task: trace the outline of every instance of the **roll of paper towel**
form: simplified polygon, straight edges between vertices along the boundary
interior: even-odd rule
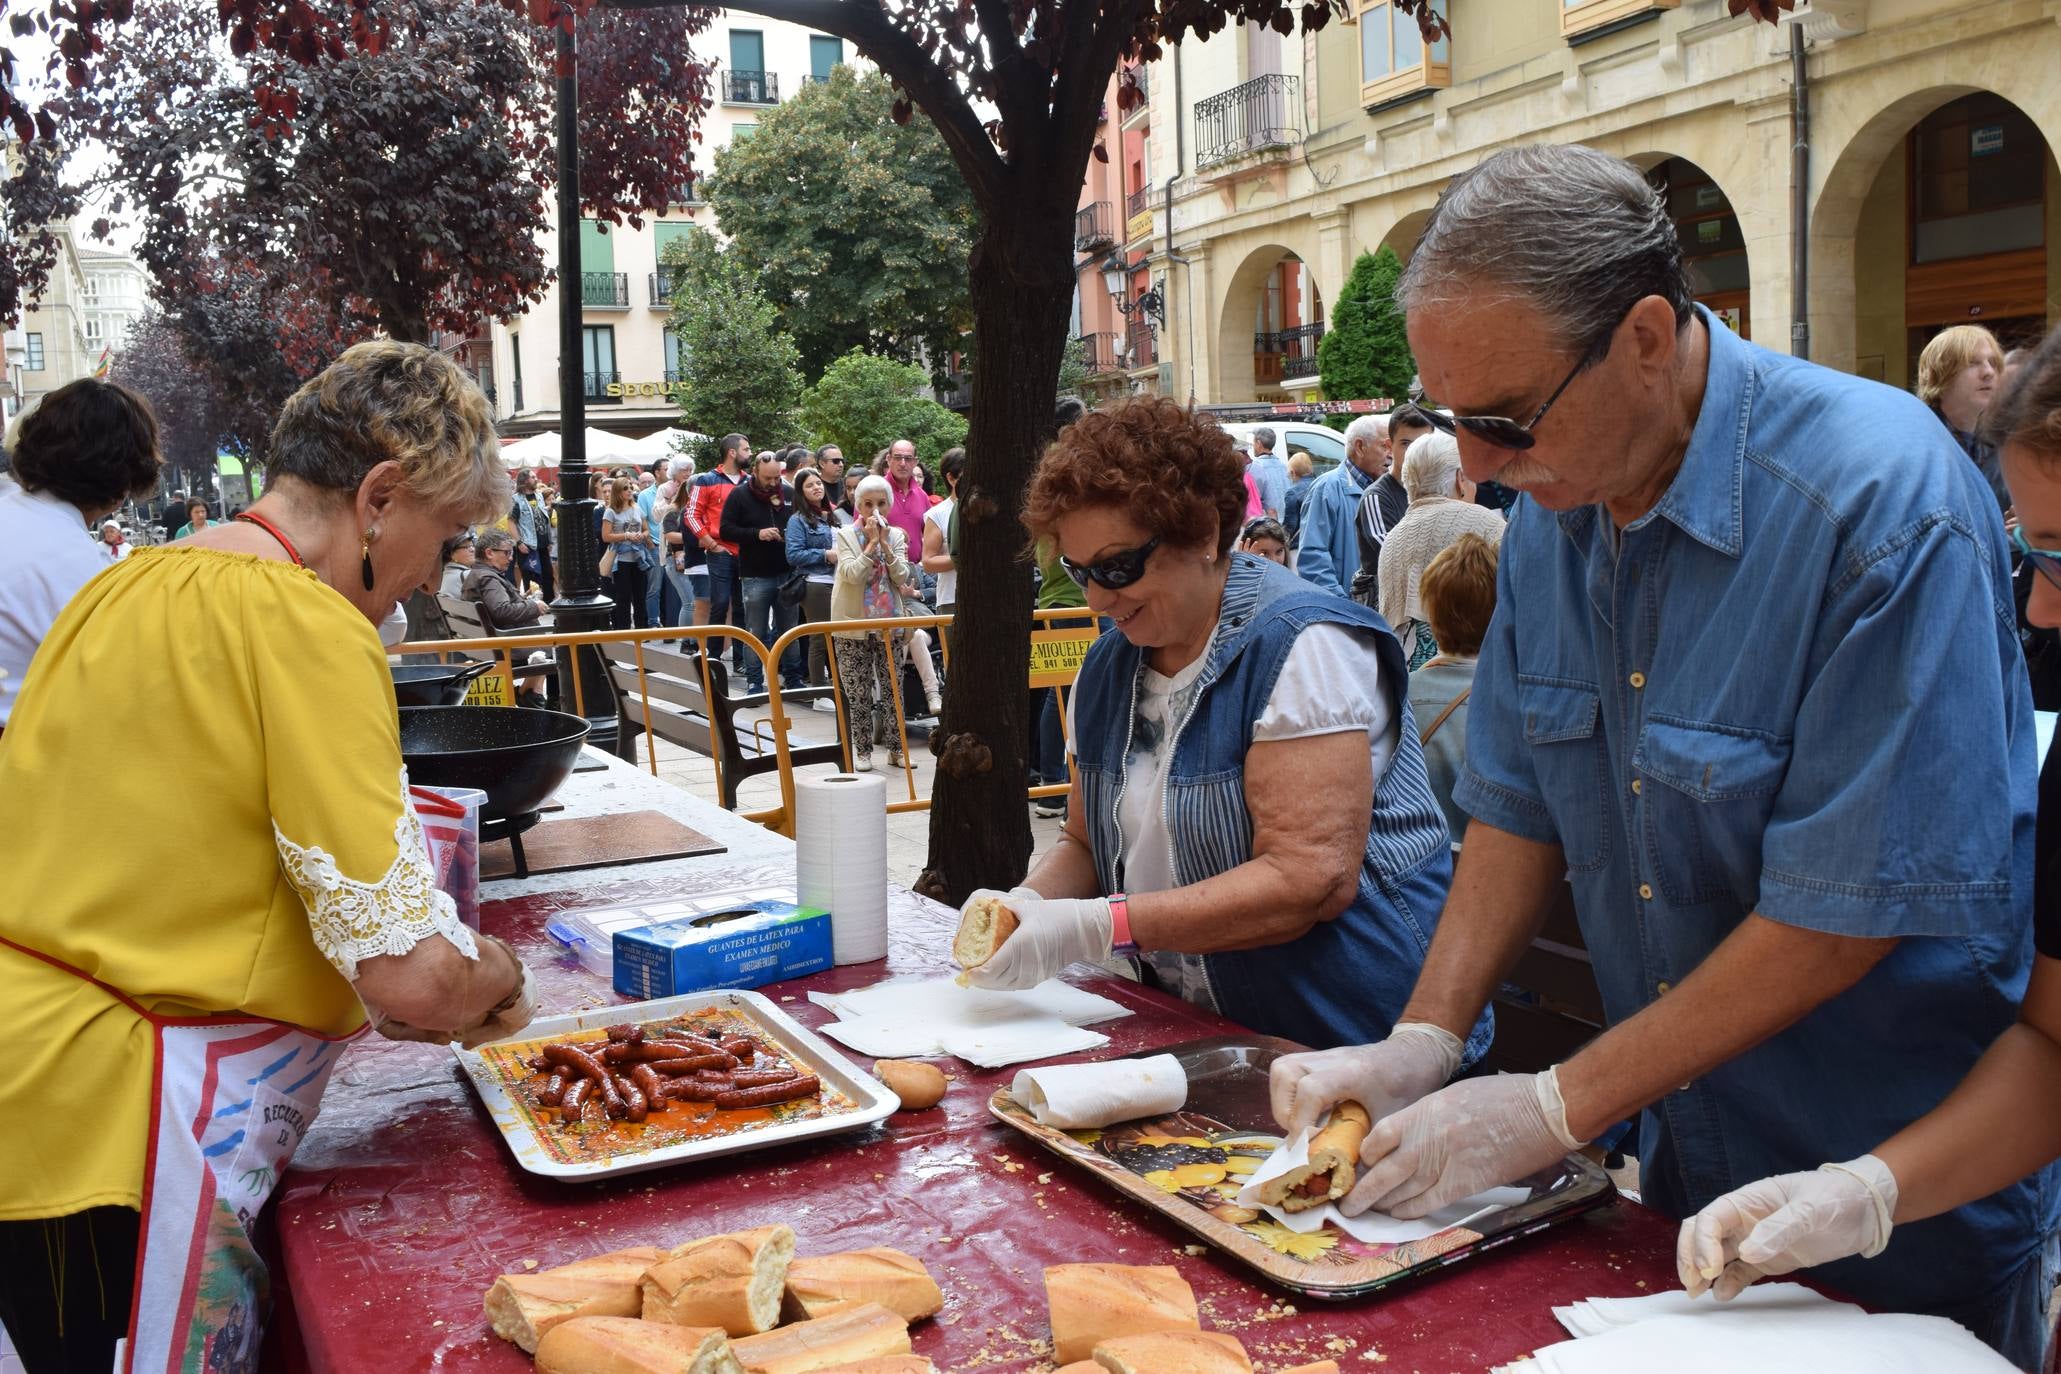
[[[886,787],[881,775],[839,774],[798,779],[796,783],[796,818],[798,899],[800,904],[830,911],[834,962],[840,965],[882,959],[887,954]]]

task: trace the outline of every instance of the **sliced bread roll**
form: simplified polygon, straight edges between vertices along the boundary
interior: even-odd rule
[[[936,1314],[943,1306],[942,1292],[919,1259],[889,1247],[872,1248],[824,1256],[796,1258],[790,1265],[786,1277],[787,1303],[784,1313],[789,1320],[827,1315],[834,1304],[845,1302],[870,1302],[880,1304],[909,1323]]]
[[[1261,1200],[1290,1212],[1311,1209],[1344,1196],[1354,1185],[1362,1145],[1371,1129],[1370,1115],[1359,1102],[1343,1101],[1335,1105],[1326,1124],[1310,1141],[1307,1164],[1272,1178],[1260,1186]]]
[[[915,1355],[903,1355],[864,1360],[831,1366],[817,1374],[935,1374],[936,1368],[929,1358]]]
[[[1056,1358],[1061,1365],[1089,1359],[1099,1344],[1115,1338],[1163,1331],[1200,1329],[1196,1302],[1191,1288],[1174,1267],[1088,1263],[1048,1266],[1044,1272]]]
[[[809,1374],[854,1363],[911,1354],[906,1322],[877,1303],[850,1304],[836,1313],[734,1341],[731,1349],[749,1374]]]
[[[683,1244],[650,1268],[641,1281],[642,1315],[645,1320],[685,1326],[715,1326],[738,1338],[770,1330],[779,1324],[782,1295],[796,1240],[790,1227],[783,1224],[710,1237]]]
[[[1106,1374],[1104,1367],[1092,1359],[1067,1364],[1058,1368],[1052,1374]]]
[[[1115,1338],[1096,1345],[1093,1360],[1108,1374],[1252,1374],[1252,1366],[1239,1340],[1223,1333],[1195,1331],[1169,1331]]]
[[[953,957],[964,968],[974,968],[986,963],[996,950],[1017,928],[1018,918],[996,897],[981,897],[968,904],[953,943]]]
[[[1327,1359],[1295,1367],[1281,1371],[1281,1374],[1340,1374],[1340,1368],[1336,1361]]]
[[[731,1352],[724,1332],[717,1328],[675,1326],[651,1323],[629,1317],[582,1317],[563,1322],[545,1334],[537,1347],[535,1368],[539,1374],[744,1374]]]
[[[532,1273],[500,1275],[485,1294],[485,1313],[495,1334],[534,1354],[543,1335],[560,1323],[585,1316],[636,1317],[641,1307],[639,1281],[646,1269],[668,1257],[666,1250],[639,1246]]]

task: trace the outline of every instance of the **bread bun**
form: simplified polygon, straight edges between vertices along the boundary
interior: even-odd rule
[[[730,1349],[749,1374],[810,1374],[848,1364],[912,1353],[905,1321],[876,1303],[848,1305],[836,1313],[734,1341]]]
[[[794,1248],[794,1232],[784,1224],[705,1238],[675,1247],[670,1256],[653,1265],[641,1280],[642,1316],[647,1320],[686,1326],[718,1326],[734,1337],[768,1331],[779,1323],[782,1296]]]
[[[1095,1346],[1094,1361],[1108,1374],[1252,1374],[1252,1366],[1239,1340],[1223,1333],[1197,1331],[1171,1331],[1115,1338]]]
[[[862,1250],[794,1260],[787,1271],[787,1316],[807,1319],[828,1315],[840,1302],[877,1303],[908,1323],[936,1314],[943,1306],[943,1294],[919,1259],[886,1246]]]
[[[922,1110],[935,1106],[943,1097],[947,1089],[947,1080],[941,1070],[930,1064],[918,1061],[886,1059],[877,1061],[874,1069],[876,1076],[896,1094],[904,1110]]]
[[[859,1361],[831,1366],[819,1371],[818,1374],[935,1374],[936,1367],[928,1357],[913,1355],[901,1355]]]
[[[485,1313],[495,1334],[534,1355],[543,1335],[562,1322],[585,1316],[636,1317],[640,1310],[639,1280],[647,1269],[668,1257],[666,1251],[652,1247],[636,1247],[530,1273],[500,1275],[485,1294]]]
[[[1340,1369],[1336,1361],[1328,1359],[1283,1370],[1280,1374],[1340,1374]]]
[[[970,903],[963,912],[961,922],[953,943],[953,957],[964,968],[974,968],[986,963],[1017,928],[1017,917],[996,897],[981,897]]]
[[[1361,1148],[1371,1129],[1370,1116],[1362,1104],[1344,1100],[1333,1107],[1326,1125],[1310,1140],[1306,1164],[1272,1178],[1260,1186],[1260,1200],[1291,1212],[1313,1209],[1344,1196],[1355,1184]],[[1307,1180],[1326,1174],[1329,1180],[1315,1193],[1303,1188]]]
[[[1050,1266],[1043,1270],[1057,1362],[1063,1365],[1090,1358],[1099,1344],[1114,1338],[1165,1331],[1200,1329],[1193,1290],[1173,1267],[1088,1263]]]
[[[536,1352],[536,1374],[743,1374],[722,1330],[656,1324],[628,1317],[581,1317],[562,1322],[544,1335]]]

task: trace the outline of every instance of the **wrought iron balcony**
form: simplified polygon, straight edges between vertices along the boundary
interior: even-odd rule
[[[1126,198],[1126,220],[1133,219],[1149,212],[1151,205],[1151,187],[1142,186],[1128,194]]]
[[[629,308],[628,274],[612,272],[583,272],[582,277],[581,299],[583,307],[603,309],[625,309]]]
[[[1255,333],[1254,340],[1256,373],[1264,378],[1292,379],[1315,376],[1318,370],[1317,352],[1325,328],[1320,322],[1272,332]]]
[[[1128,321],[1129,367],[1134,369],[1156,365],[1157,361],[1155,332],[1150,321],[1141,316],[1135,316]]]
[[[608,387],[620,383],[621,377],[620,372],[609,371],[605,372],[584,372],[583,377],[583,396],[588,403],[621,404],[621,395],[608,395]]]
[[[1195,104],[1197,168],[1204,169],[1252,154],[1297,146],[1302,140],[1298,76],[1267,73]]]
[[[1118,370],[1121,365],[1118,353],[1120,336],[1115,333],[1089,333],[1078,336],[1077,343],[1083,364],[1090,372],[1100,373]]]
[[[1116,241],[1113,207],[1108,201],[1097,201],[1081,208],[1077,213],[1074,246],[1077,253],[1085,254],[1103,251],[1113,246]]]
[[[777,73],[732,69],[723,73],[723,90],[725,103],[749,105],[774,105],[779,103]]]
[[[649,275],[649,304],[652,309],[669,310],[672,304],[672,297],[680,276],[679,272],[672,268],[661,268]]]

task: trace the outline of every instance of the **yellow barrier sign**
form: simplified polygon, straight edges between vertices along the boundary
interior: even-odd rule
[[[1034,688],[1071,685],[1076,677],[1088,650],[1098,636],[1093,628],[1032,632],[1030,649],[1029,686]]]
[[[515,704],[510,689],[508,677],[504,672],[497,670],[482,675],[472,681],[462,704],[472,706],[511,706]]]

